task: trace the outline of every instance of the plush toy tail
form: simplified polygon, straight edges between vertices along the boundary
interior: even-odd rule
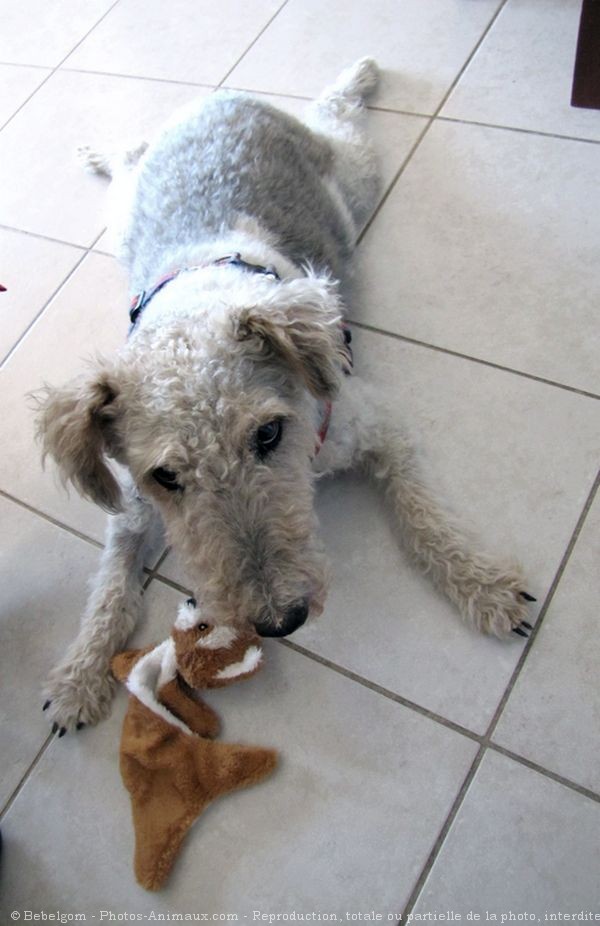
[[[211,742],[207,751],[206,741],[199,740],[194,763],[196,775],[180,777],[178,768],[164,768],[151,772],[145,769],[145,782],[131,794],[134,826],[136,837],[134,871],[139,884],[148,890],[158,890],[163,886],[170,873],[182,843],[189,829],[210,802],[222,795],[255,783],[267,776],[277,764],[277,754],[274,750]]]
[[[212,798],[252,785],[263,779],[273,771],[277,763],[278,755],[275,750],[234,744],[212,743],[213,749],[204,753],[200,763],[199,772],[208,788]]]

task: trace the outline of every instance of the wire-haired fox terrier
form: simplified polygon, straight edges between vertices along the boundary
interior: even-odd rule
[[[113,687],[108,673],[111,656],[125,644],[141,609],[139,575],[146,540],[159,513],[170,544],[182,558],[202,612],[216,625],[254,624],[262,635],[286,636],[324,609],[327,570],[314,511],[315,477],[359,467],[384,487],[400,525],[408,552],[476,629],[502,637],[513,631],[526,636],[527,596],[518,569],[494,562],[472,545],[419,478],[406,437],[393,428],[372,389],[350,373],[351,353],[338,282],[353,254],[358,229],[374,205],[378,187],[375,157],[364,127],[365,100],[378,84],[378,68],[371,59],[361,59],[309,106],[305,124],[246,94],[220,92],[175,114],[152,144],[117,156],[83,151],[88,168],[113,177],[111,189],[119,211],[117,226],[118,253],[128,272],[132,296],[130,336],[115,358],[98,365],[92,376],[60,389],[48,389],[40,404],[39,429],[45,453],[55,458],[63,478],[112,514],[101,564],[78,636],[46,684],[46,707],[60,732],[97,721],[109,710]],[[105,458],[121,463],[117,477]]]

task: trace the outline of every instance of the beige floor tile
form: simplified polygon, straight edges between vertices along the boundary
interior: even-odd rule
[[[110,256],[114,256],[114,249],[111,242],[110,232],[107,228],[95,243],[93,250],[94,252]]]
[[[600,576],[598,568],[600,549],[600,505],[597,501],[590,511],[533,649],[513,691],[494,736],[496,742],[579,784],[600,792],[600,769],[598,761],[598,744],[600,740],[600,693],[598,685],[598,667],[600,663],[600,644],[598,640],[598,602],[600,598]]]
[[[59,3],[48,3],[43,0],[20,0],[20,3],[2,4],[2,47],[0,54],[4,62],[39,65],[55,67],[102,17],[115,0],[88,0],[83,4],[75,0],[63,0]]]
[[[0,227],[0,281],[10,287],[0,298],[0,360],[74,266],[82,246],[97,245],[39,317],[1,370],[0,488],[92,538],[103,540],[105,514],[58,487],[51,465],[42,474],[25,393],[46,381],[59,385],[86,368],[82,358],[119,347],[127,331],[127,286],[106,250],[103,181],[83,173],[74,155],[78,144],[115,147],[151,135],[177,106],[207,92],[233,68],[226,84],[268,94],[299,115],[305,103],[357,57],[372,53],[385,71],[369,117],[387,187],[429,115],[440,105],[502,3],[498,0],[356,0],[286,0],[265,0],[253,4],[146,0],[113,0],[24,0],[3,8],[0,25],[0,127]],[[224,738],[276,745],[282,766],[269,782],[216,804],[193,829],[166,892],[145,894],[133,881],[130,807],[118,773],[118,742],[126,698],[120,692],[112,717],[100,726],[51,743],[1,822],[4,847],[0,868],[0,924],[14,911],[156,913],[334,911],[381,909],[394,922],[413,889],[475,754],[476,743],[277,642],[266,640],[267,664],[256,680],[209,695],[225,720]],[[591,308],[598,302],[598,145],[535,136],[535,132],[600,139],[600,114],[568,107],[580,0],[508,0],[442,110],[449,119],[502,124],[522,132],[437,121],[393,190],[361,245],[352,315],[370,325],[587,391],[599,391],[597,323]],[[598,411],[593,399],[414,345],[354,329],[357,368],[389,393],[392,418],[409,420],[430,480],[491,551],[513,553],[525,566],[530,590],[543,602],[594,480],[598,456]],[[318,508],[335,573],[325,615],[290,641],[477,732],[485,730],[522,651],[522,642],[479,638],[405,561],[381,497],[353,475],[319,485]],[[490,750],[466,796],[416,905],[415,912],[508,913],[597,909],[597,803]],[[0,652],[0,809],[48,736],[39,694],[44,675],[74,635],[99,550],[2,496]],[[595,502],[496,733],[499,743],[589,788],[597,788],[596,573],[599,509]],[[139,646],[165,637],[183,595],[156,580],[147,594],[147,615],[131,642]],[[188,585],[172,555],[160,569]],[[72,49],[65,67],[39,86]]]
[[[41,388],[46,383],[58,386],[86,371],[86,360],[102,352],[109,354],[121,344],[126,335],[128,301],[123,277],[114,260],[100,255],[91,255],[86,259],[51,303],[0,371],[0,390],[11,398],[0,421],[0,488],[64,523],[98,540],[103,539],[106,516],[98,507],[82,499],[73,488],[68,495],[59,485],[54,466],[49,460],[42,472],[39,447],[34,441],[34,414],[27,393]]]
[[[125,699],[121,693],[112,718],[95,729],[53,743],[3,822],[2,909],[39,908],[95,913],[101,908],[115,911],[234,912],[251,917],[253,911],[337,911],[372,908],[396,914],[407,897],[475,754],[474,743],[272,642],[267,647],[265,668],[256,678],[210,695],[224,721],[224,740],[274,745],[281,753],[281,765],[272,778],[245,792],[240,792],[214,805],[193,828],[167,889],[153,896],[134,885],[131,862],[133,843],[127,796],[118,779],[118,740]],[[151,619],[138,640],[160,639],[173,618],[180,596],[168,590],[149,591]]]
[[[168,6],[158,0],[122,0],[67,61],[68,66],[105,72],[216,85],[233,66],[280,6],[280,0],[255,0],[251,5],[237,0],[223,0],[217,5],[207,0],[171,0]],[[142,20],[145,28],[140,30]]]
[[[0,133],[0,163],[3,176],[20,177],[20,183],[3,184],[0,194],[0,223],[84,246],[90,246],[105,226],[105,201],[106,181],[84,172],[75,153],[79,145],[86,144],[100,148],[119,148],[153,135],[162,122],[177,107],[206,92],[202,88],[64,71],[56,73]]]
[[[72,247],[0,228],[0,281],[8,290],[0,295],[0,362],[4,358],[41,310],[46,302],[82,256],[82,251]]]
[[[506,373],[376,335],[354,331],[357,371],[372,380],[389,399],[391,419],[414,432],[429,481],[490,552],[520,560],[528,580],[529,589],[541,602],[555,574],[594,479],[598,456],[599,412],[593,400]],[[475,731],[484,733],[521,653],[522,641],[516,637],[506,642],[481,637],[463,626],[456,611],[408,565],[399,549],[383,501],[355,477],[320,484],[318,507],[326,547],[333,561],[334,577],[324,616],[294,634],[291,640],[417,703]],[[194,589],[193,577],[186,577],[171,554],[161,567],[161,574]]]
[[[87,594],[87,580],[98,559],[98,549],[0,496],[0,517],[3,539],[0,555],[0,583],[2,587],[2,605],[0,616],[0,810],[16,787],[50,732],[49,725],[42,711],[42,682],[49,670],[61,657],[76,631]]]
[[[444,116],[598,140],[600,136],[600,112],[572,107],[570,103],[581,5],[580,0],[549,0],[542,4],[535,0],[509,0],[484,42],[442,110]]]
[[[46,78],[50,71],[45,69],[0,64],[0,127],[6,122]]]
[[[430,0],[426,4],[416,0],[376,0],[368,4],[353,4],[351,11],[343,0],[290,0],[225,82],[250,89],[314,97],[337,76],[338,72],[358,58],[367,55],[375,57],[386,73],[376,99],[376,105],[412,112],[431,113],[436,109],[499,6],[498,0],[481,0],[465,14],[464,8],[451,0]]]
[[[469,791],[414,909],[414,922],[424,919],[424,914],[451,911],[462,916],[462,923],[478,914],[481,922],[510,921],[509,915],[528,915],[528,921],[546,922],[546,915],[598,911],[597,853],[600,805],[500,755],[488,753]]]
[[[600,146],[473,126],[438,123],[432,127],[366,235],[359,252],[358,290],[352,315],[358,319],[393,332],[585,390],[600,391],[599,338],[595,307],[600,295],[600,272],[595,250],[600,224],[596,190],[600,158]]]

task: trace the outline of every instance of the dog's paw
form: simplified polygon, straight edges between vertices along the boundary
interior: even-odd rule
[[[77,157],[82,166],[89,172],[109,177],[112,175],[110,160],[107,155],[94,150],[89,146],[79,146],[77,149]]]
[[[78,730],[87,725],[93,725],[108,715],[115,689],[115,682],[108,670],[99,672],[97,668],[87,666],[83,667],[66,663],[56,667],[51,673],[44,688],[44,703],[43,708],[52,724],[52,731],[61,737],[68,731]]]
[[[505,639],[512,635],[527,637],[533,626],[528,621],[530,608],[529,604],[537,600],[524,590],[522,577],[516,572],[507,571],[496,575],[490,581],[479,584],[463,603],[461,610],[468,621],[479,631]]]

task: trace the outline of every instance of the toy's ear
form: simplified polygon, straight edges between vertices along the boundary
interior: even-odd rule
[[[78,380],[60,389],[48,387],[34,398],[38,407],[37,434],[42,443],[43,459],[50,454],[58,465],[63,484],[70,480],[83,496],[92,500],[106,510],[113,513],[122,509],[120,489],[116,480],[106,463],[105,456],[110,454],[115,422],[118,411],[118,398],[119,390],[114,376],[102,371],[89,381]]]
[[[278,301],[273,300],[263,305],[241,309],[234,318],[234,336],[239,341],[245,341],[257,356],[275,356],[282,360],[288,368],[300,375],[309,391],[317,398],[332,399],[339,389],[342,377],[342,370],[347,360],[343,332],[341,326],[341,305],[334,288],[328,280],[309,277],[280,284],[277,294]]]

